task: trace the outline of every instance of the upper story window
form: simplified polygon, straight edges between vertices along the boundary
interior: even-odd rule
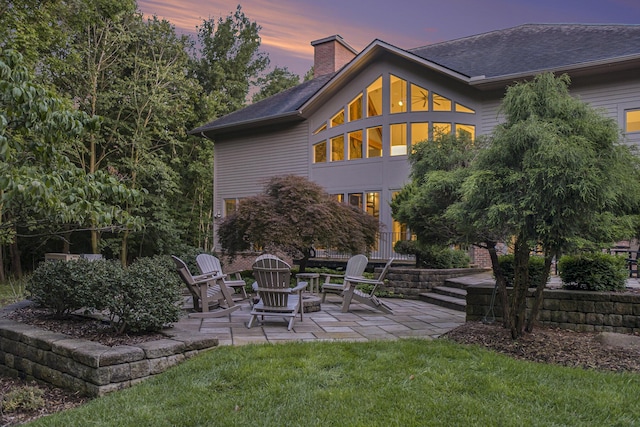
[[[393,75],[390,75],[390,111],[392,114],[397,113],[402,113],[407,111],[407,85],[407,81]]]
[[[357,159],[361,159],[363,156],[363,148],[362,129],[354,132],[350,132],[348,135],[348,143],[349,141],[348,150],[348,159],[350,160]]]
[[[400,124],[394,124],[390,125],[390,156],[407,155],[407,127],[405,122]]]
[[[429,91],[422,87],[411,83],[410,87],[411,93],[410,92],[411,100],[411,111],[417,112],[420,111],[429,111]]]
[[[362,109],[363,105],[362,103],[363,99],[363,95],[359,94],[357,97],[348,104],[348,120],[349,122],[358,120],[362,118]]]
[[[326,141],[323,141],[318,143],[313,146],[313,162],[316,163],[323,163],[327,161],[327,152]]]
[[[378,116],[382,114],[382,77],[378,77],[372,84],[368,86],[366,90],[367,98],[367,117],[371,117]]]
[[[433,111],[451,111],[452,109],[452,104],[451,100],[443,96],[436,93],[433,93]]]
[[[476,111],[463,105],[458,103],[455,103],[455,111],[458,112],[467,113],[471,113],[472,115]]]
[[[629,133],[632,132],[640,132],[640,109],[633,110],[629,110],[625,112],[625,132]]]
[[[325,122],[312,133],[315,135],[327,129],[327,125],[326,122]]]
[[[344,135],[340,135],[336,137],[330,139],[331,160],[332,162],[344,160]]]
[[[383,141],[382,134],[382,126],[375,126],[367,129],[367,158],[382,157],[382,145]]]
[[[340,125],[344,123],[344,109],[341,109],[339,112],[332,117],[330,123],[331,127],[339,126]]]

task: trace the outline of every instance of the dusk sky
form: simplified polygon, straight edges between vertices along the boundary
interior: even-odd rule
[[[225,17],[234,12],[239,3],[248,19],[261,26],[261,50],[269,54],[272,67],[286,67],[295,74],[304,75],[313,64],[313,50],[311,41],[338,34],[353,48],[360,51],[376,38],[401,48],[406,49],[528,23],[565,23],[640,24],[640,0],[393,0],[387,1],[371,0],[247,0],[234,2],[226,0],[138,0],[139,9],[146,15],[156,15],[173,23],[179,32],[195,34],[196,28],[204,19]]]

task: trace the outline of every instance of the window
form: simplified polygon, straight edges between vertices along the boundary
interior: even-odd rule
[[[407,82],[404,80],[393,75],[390,75],[390,110],[391,114],[398,113],[407,112],[406,100]]]
[[[349,205],[354,207],[362,211],[363,205],[362,197],[363,199],[362,193],[349,193],[348,195],[348,199]]]
[[[451,133],[452,127],[450,123],[435,123],[434,121],[433,126],[433,137],[434,139],[438,137],[443,135],[447,135]]]
[[[225,216],[227,216],[233,213],[237,210],[237,199],[233,198],[231,199],[224,199],[224,202]]]
[[[422,123],[418,122],[416,123],[411,123],[411,146],[415,146],[418,143],[429,139],[428,130],[429,132],[429,126],[427,122]]]
[[[455,110],[456,112],[469,113],[475,113],[475,111],[461,104],[457,103],[455,103]]]
[[[323,163],[327,161],[326,142],[327,141],[322,141],[322,142],[315,144],[313,150],[314,148],[314,153],[313,162],[316,163]]]
[[[455,127],[456,131],[456,135],[460,136],[465,135],[466,135],[472,140],[476,139],[475,138],[475,126],[471,125],[460,124],[456,124]]]
[[[452,104],[451,100],[438,94],[434,93],[433,94],[433,110],[436,111],[451,111],[452,109]]]
[[[344,203],[344,194],[331,194],[330,196],[336,200],[340,203]]]
[[[630,110],[625,112],[625,123],[626,121],[625,128],[625,132],[640,132],[640,109],[635,110]]]
[[[380,214],[380,193],[376,192],[366,192],[366,212],[375,218],[379,218]]]
[[[390,127],[390,155],[392,156],[407,155],[407,138],[406,131],[407,125],[404,123],[400,124],[392,124]]]
[[[382,77],[378,77],[372,84],[368,86],[366,90],[367,100],[367,117],[371,117],[378,116],[382,114]]]
[[[357,131],[348,133],[349,149],[349,154],[348,159],[350,160],[363,158],[363,150],[362,130]]]
[[[344,123],[344,109],[341,109],[337,114],[332,117],[330,122],[330,126],[333,127],[340,125]]]
[[[344,160],[344,136],[340,135],[331,139],[331,160],[332,162]]]
[[[327,126],[326,122],[325,122],[313,132],[313,135],[315,135],[325,130],[326,130]]]
[[[411,111],[417,112],[422,111],[429,111],[429,91],[424,88],[414,84],[410,84],[411,95]]]
[[[381,125],[376,127],[368,128],[367,131],[367,157],[370,158],[378,157],[382,157],[382,129]]]
[[[363,96],[364,95],[360,94],[348,104],[348,120],[349,122],[361,119],[362,117],[362,104]]]

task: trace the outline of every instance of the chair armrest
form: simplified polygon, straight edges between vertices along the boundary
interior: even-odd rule
[[[325,278],[325,283],[329,283],[332,278],[338,278],[342,279],[345,277],[344,275],[327,273],[320,273],[320,276],[324,276]]]
[[[301,281],[293,288],[291,288],[291,293],[297,292],[301,292],[302,290],[308,286],[308,282],[305,282]]]
[[[194,276],[192,276],[193,279],[195,283],[199,283],[206,282],[213,280],[223,279],[227,276],[224,274],[217,274],[217,272],[211,272],[213,273],[208,273],[200,275]]]
[[[346,276],[345,281],[358,284],[370,284],[379,285],[384,283],[376,279],[369,279],[362,277]]]

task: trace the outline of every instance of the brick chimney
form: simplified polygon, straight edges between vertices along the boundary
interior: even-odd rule
[[[346,43],[340,35],[335,35],[318,40],[312,41],[311,44],[314,48],[314,78],[337,71],[354,58],[358,52]]]

